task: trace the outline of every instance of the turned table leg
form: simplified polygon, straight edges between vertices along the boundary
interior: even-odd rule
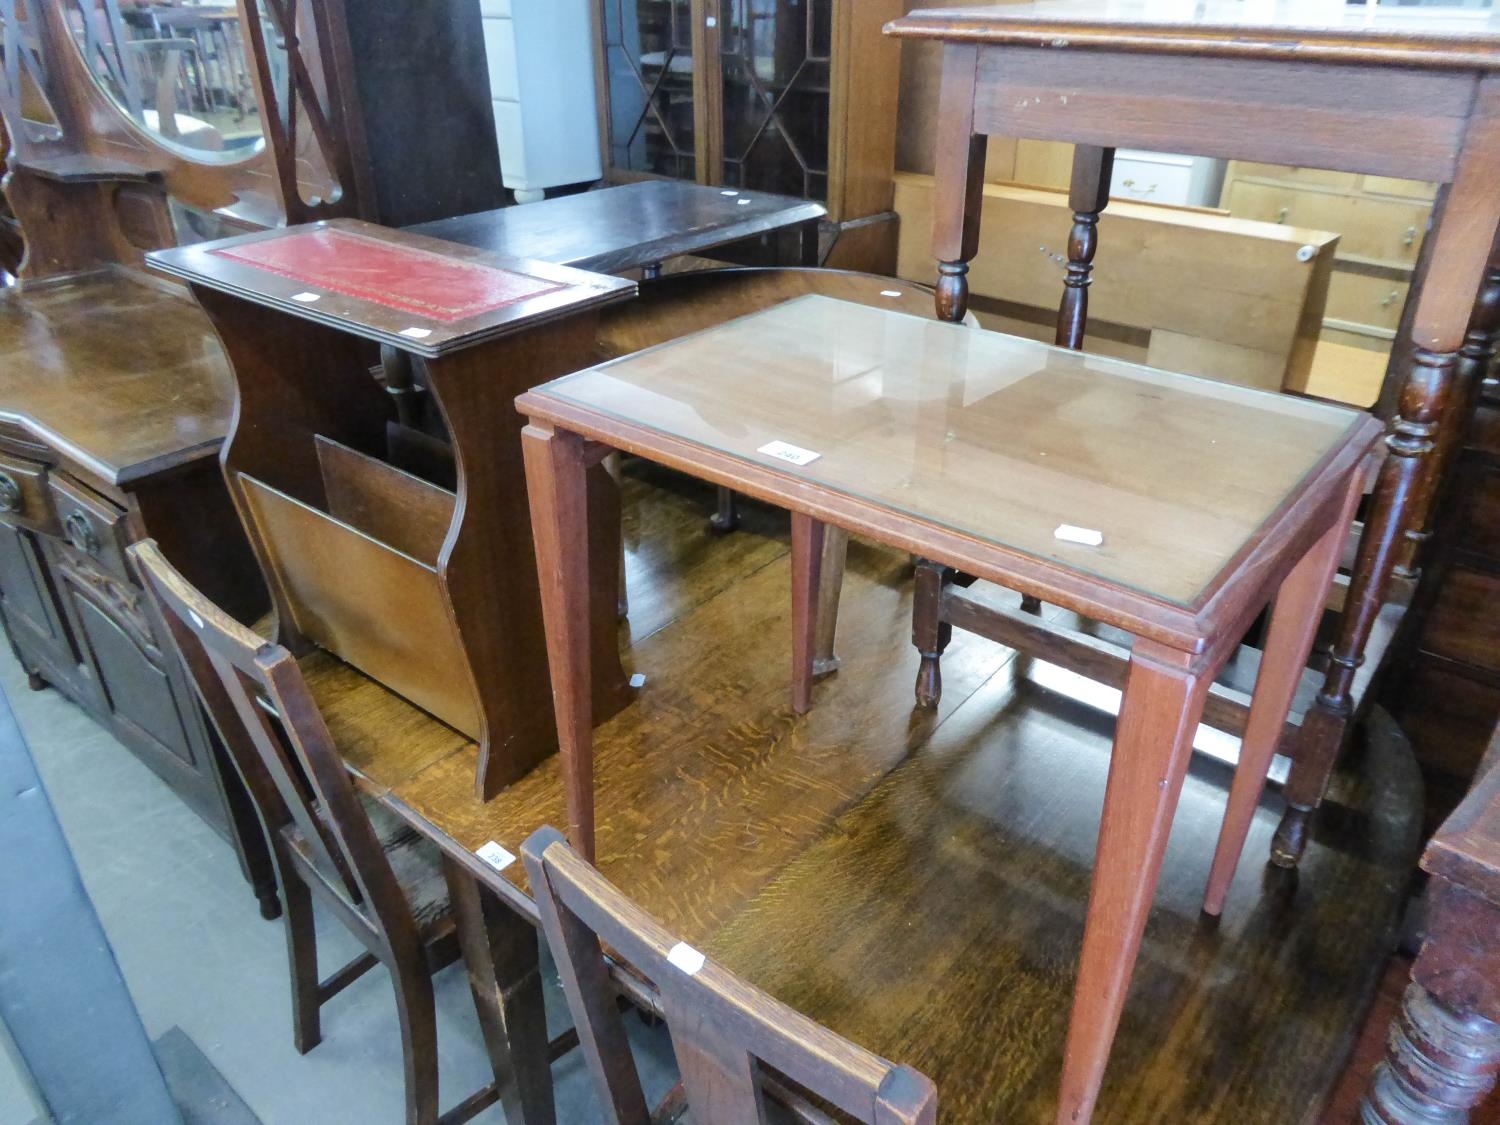
[[[1500,246],[1492,258],[1462,345],[1455,371],[1455,387],[1439,427],[1433,452],[1427,459],[1410,526],[1406,532],[1395,571],[1401,577],[1414,580],[1421,576],[1421,553],[1432,534],[1431,527],[1439,496],[1450,477],[1452,468],[1467,439],[1470,423],[1475,413],[1482,384],[1496,353],[1496,336],[1500,329]]]
[[[916,703],[921,707],[935,707],[941,697],[941,655],[951,639],[952,625],[943,619],[942,604],[944,589],[952,577],[951,569],[927,560],[920,560],[916,565],[913,619],[913,643],[921,659],[915,686]]]
[[[1397,564],[1406,556],[1406,536],[1437,480],[1426,464],[1440,442],[1444,422],[1457,423],[1450,409],[1459,375],[1460,355],[1488,269],[1500,221],[1500,197],[1494,192],[1493,169],[1500,161],[1500,82],[1489,78],[1481,84],[1470,125],[1471,143],[1466,149],[1434,231],[1428,269],[1412,318],[1413,359],[1400,395],[1399,412],[1387,441],[1388,454],[1377,480],[1323,686],[1303,721],[1295,759],[1284,790],[1287,808],[1272,844],[1272,863],[1296,866],[1306,846],[1311,816],[1322,797],[1354,713],[1353,683]]]
[[[1363,1125],[1461,1125],[1493,1090],[1500,1067],[1500,942],[1500,905],[1442,877],[1435,875],[1428,889],[1428,930],[1399,1014],[1390,1030],[1385,1058],[1375,1069],[1360,1107]]]
[[[1068,246],[1068,261],[1055,337],[1057,345],[1077,350],[1082,348],[1086,330],[1089,289],[1098,240],[1097,228],[1100,215],[1107,205],[1115,150],[1096,146],[1078,145],[1075,150],[1069,197],[1073,220]]]
[[[939,261],[935,296],[937,317],[954,322],[962,322],[968,310],[968,264],[977,252],[983,193],[987,137],[974,131],[974,101],[979,49],[968,44],[948,44],[944,46],[936,151],[933,250]]]

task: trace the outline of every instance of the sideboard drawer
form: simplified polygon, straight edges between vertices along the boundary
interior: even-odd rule
[[[45,533],[55,533],[58,528],[48,486],[47,465],[0,453],[0,520]]]
[[[90,557],[103,568],[123,579],[131,580],[124,554],[126,512],[81,485],[60,477],[52,477],[51,488],[61,537],[75,550]]]

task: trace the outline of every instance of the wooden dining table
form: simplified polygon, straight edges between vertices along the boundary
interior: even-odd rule
[[[811,296],[533,388],[518,398],[542,597],[571,842],[590,859],[595,853],[587,471],[620,449],[791,510],[792,712],[804,715],[812,703],[814,637],[823,540],[830,524],[1123,630],[1134,637],[1102,816],[1056,1121],[1090,1119],[1126,994],[1207,691],[1254,619],[1274,601],[1266,648],[1205,902],[1209,914],[1220,912],[1366,478],[1380,423],[1356,411],[1229,386],[829,298]]]

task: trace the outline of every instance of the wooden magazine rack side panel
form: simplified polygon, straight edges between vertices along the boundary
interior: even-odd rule
[[[453,520],[456,502],[454,493],[319,434],[314,437],[327,499],[328,515],[418,560],[437,560]]]
[[[266,545],[299,633],[472,738],[480,737],[481,725],[467,663],[452,624],[433,563],[412,557],[348,524],[280,492],[243,473],[239,480],[261,541]]]
[[[536,568],[514,398],[528,388],[594,363],[597,313],[581,313],[425,360],[426,382],[450,433],[458,481],[453,494],[385,462],[393,403],[369,372],[377,353],[373,345],[350,333],[196,284],[193,293],[210,317],[234,369],[239,391],[237,413],[222,456],[225,472],[278,610],[278,640],[297,653],[319,644],[475,739],[481,746],[475,787],[487,799],[557,749]],[[616,641],[619,552],[619,489],[600,465],[590,474],[590,505],[596,722],[609,717],[629,699]]]
[[[513,405],[516,397],[530,388],[595,363],[598,313],[584,312],[426,362],[427,378],[453,444],[458,476],[456,522],[438,566],[490,726],[479,764],[479,795],[485,800],[555,751],[557,740],[520,436],[525,421]],[[630,695],[618,653],[617,607],[620,563],[618,487],[602,466],[595,465],[589,475],[592,660],[594,671],[594,723],[600,723],[624,706]]]

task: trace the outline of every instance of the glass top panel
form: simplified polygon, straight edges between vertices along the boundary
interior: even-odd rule
[[[987,331],[812,295],[549,383],[541,393],[763,465],[993,543],[1044,558],[1178,605],[1190,605],[1361,416],[1350,409],[1178,375]],[[760,450],[776,441],[819,455],[800,467]],[[1057,539],[1061,524],[1101,533],[1098,547]]]

